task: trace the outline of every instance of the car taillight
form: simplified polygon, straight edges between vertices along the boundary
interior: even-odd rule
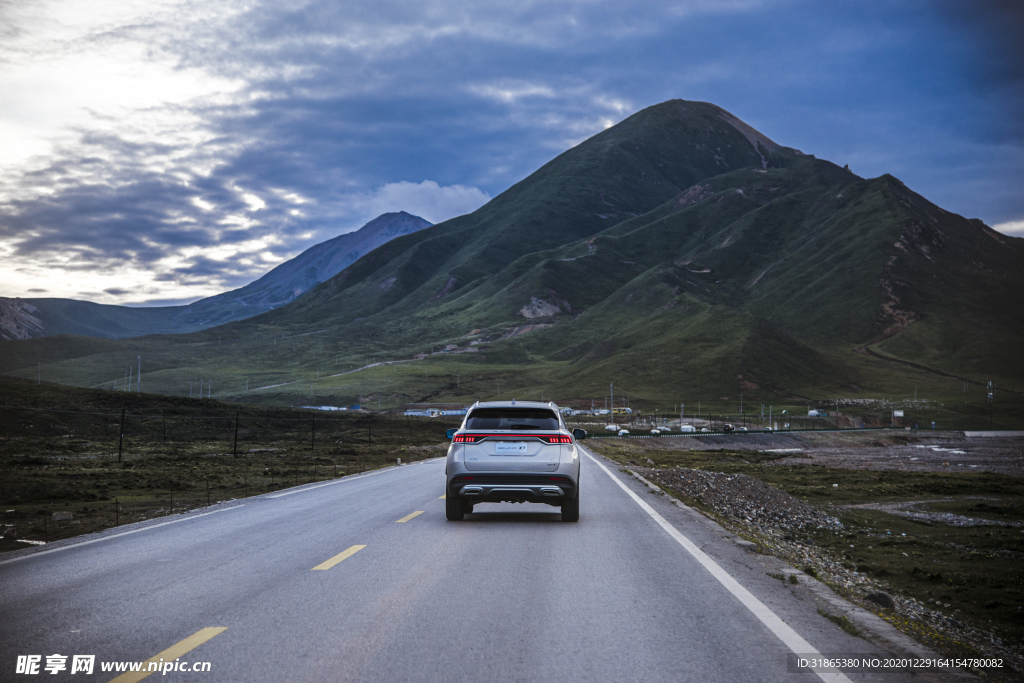
[[[454,478],[456,481],[471,480],[475,478],[474,476],[459,476]]]
[[[453,442],[458,443],[474,443],[478,440],[481,440],[485,437],[479,437],[471,435],[463,434],[456,434],[453,438]]]
[[[548,443],[555,444],[567,444],[572,443],[572,439],[568,436],[557,435],[555,436],[545,436],[539,437]]]

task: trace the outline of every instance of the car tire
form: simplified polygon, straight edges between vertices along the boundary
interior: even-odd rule
[[[460,521],[464,519],[465,512],[462,500],[458,497],[448,495],[446,498],[446,519],[449,521]]]
[[[580,502],[579,493],[575,498],[564,500],[561,506],[561,514],[563,522],[578,522],[580,514],[579,509],[579,504]]]

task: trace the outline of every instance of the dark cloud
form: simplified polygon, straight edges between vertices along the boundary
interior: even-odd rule
[[[126,295],[132,293],[131,290],[126,289],[122,288],[107,288],[103,292],[116,296],[121,296]]]
[[[264,251],[283,258],[371,219],[372,195],[387,183],[434,181],[442,186],[464,185],[496,195],[568,147],[645,106],[675,97],[717,102],[779,142],[850,166],[866,177],[891,172],[945,208],[996,222],[1024,217],[1018,181],[1024,172],[1021,45],[1022,5],[1018,2],[813,3],[808,1],[705,3],[562,3],[330,2],[315,0],[298,8],[263,2],[223,22],[184,18],[157,29],[146,23],[132,24],[90,40],[144,40],[178,60],[177,66],[244,83],[234,97],[199,99],[182,107],[194,135],[163,134],[145,139],[119,126],[88,129],[21,178],[20,187],[54,189],[46,194],[26,191],[0,207],[0,239],[12,243],[15,258],[29,260],[57,252],[81,272],[130,263],[159,285],[239,287],[269,269]]]

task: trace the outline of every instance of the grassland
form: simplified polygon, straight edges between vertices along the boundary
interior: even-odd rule
[[[546,349],[548,328],[503,340],[485,332],[442,339],[474,353],[441,353],[439,345],[412,347],[393,351],[355,347],[332,329],[317,335],[281,337],[262,333],[247,339],[197,336],[187,344],[175,341],[175,355],[169,360],[164,338],[148,337],[125,341],[117,350],[106,347],[116,342],[98,339],[96,351],[83,358],[73,358],[75,338],[59,337],[34,340],[46,363],[13,372],[23,379],[108,389],[123,388],[130,368],[133,390],[137,388],[136,370],[141,356],[144,392],[182,398],[203,394],[220,401],[269,406],[336,405],[363,404],[383,411],[416,402],[469,402],[501,398],[546,399],[580,407],[603,406],[613,382],[617,407],[624,401],[644,414],[676,415],[682,402],[687,414],[739,415],[741,404],[746,415],[772,410],[772,416],[805,414],[808,408],[840,409],[852,424],[889,425],[893,407],[905,410],[905,424],[951,429],[1018,429],[1024,427],[1024,395],[999,387],[991,403],[982,385],[854,351],[809,352],[807,363],[782,340],[761,344],[738,343],[724,347],[694,336],[682,341],[680,331],[669,329],[662,338],[657,327],[622,331],[607,355],[564,359]],[[758,389],[746,388],[730,374],[736,353],[772,376]],[[710,337],[727,336],[738,329],[720,317],[687,329],[705,329]],[[413,359],[413,352],[427,353],[425,358]]]
[[[131,522],[314,481],[336,478],[371,469],[444,455],[444,429],[457,424],[456,420],[405,417],[387,413],[324,413],[305,410],[277,409],[215,401],[81,389],[0,378],[0,502],[5,533],[0,548],[4,551],[27,547],[23,540],[51,541]],[[54,520],[53,513],[71,513],[72,519]],[[122,409],[125,414],[124,439],[119,439]]]

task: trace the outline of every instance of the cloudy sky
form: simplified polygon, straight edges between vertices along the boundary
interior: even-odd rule
[[[282,3],[253,0],[0,0],[0,296],[61,296],[110,303],[180,303],[242,285],[313,244],[356,228],[382,212],[405,210],[436,222],[473,210],[560,152],[644,107],[672,98],[713,101],[779,142],[836,162],[867,178],[890,172],[943,208],[981,219],[1007,233],[1024,234],[1024,61],[1018,37],[1024,33],[1024,5],[1015,0],[852,2],[777,0],[686,0],[634,3],[611,0],[456,2],[449,0],[359,0]]]

